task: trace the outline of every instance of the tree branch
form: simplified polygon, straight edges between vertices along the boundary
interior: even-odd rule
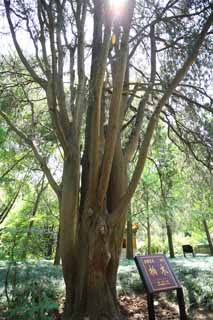
[[[45,174],[49,183],[54,191],[59,198],[60,196],[60,188],[54,179],[46,163],[46,160],[42,157],[31,139],[27,136],[19,129],[13,124],[9,118],[4,112],[0,110],[0,114],[5,120],[9,127],[21,138],[23,142],[31,148],[41,168],[41,169]]]
[[[199,50],[203,43],[206,35],[213,22],[213,13],[211,13],[204,25],[202,31],[199,33],[193,49],[181,68],[177,72],[175,76],[169,85],[165,93],[159,101],[156,108],[151,117],[144,136],[135,170],[134,172],[126,193],[122,198],[118,206],[114,211],[114,213],[117,213],[117,217],[112,217],[115,215],[110,215],[113,223],[118,221],[118,218],[122,213],[124,209],[129,203],[133,194],[134,194],[144,168],[149,148],[153,134],[158,122],[159,118],[161,112],[163,107],[172,94],[175,89],[183,78],[184,78],[190,67],[195,61],[198,55]]]
[[[136,118],[136,122],[130,135],[129,141],[128,142],[124,151],[125,160],[128,162],[130,161],[137,147],[140,135],[140,132],[144,117],[144,115],[145,107],[148,101],[149,97],[154,85],[156,74],[156,53],[155,32],[155,28],[154,24],[151,24],[150,29],[151,54],[151,66],[150,83],[144,95],[139,104],[138,110]]]
[[[17,191],[14,196],[9,202],[0,214],[0,225],[5,220],[13,206],[15,202],[18,197],[20,191],[23,185],[23,183],[20,183],[19,187]]]
[[[129,12],[122,36],[120,50],[117,59],[115,75],[114,87],[112,95],[109,113],[109,119],[106,136],[104,153],[101,171],[101,174],[98,187],[97,197],[100,206],[102,206],[107,190],[109,182],[113,159],[119,131],[120,127],[121,106],[122,92],[124,83],[126,68],[128,56],[128,45],[129,33],[133,11],[134,5],[130,1],[130,7],[128,8]]]
[[[5,10],[6,8],[6,14],[10,29],[13,41],[14,44],[21,61],[28,71],[32,77],[37,83],[41,85],[41,87],[45,89],[47,86],[47,81],[39,77],[27,60],[24,55],[22,50],[17,40],[13,24],[11,19],[10,12],[10,1],[8,0],[4,0]]]
[[[89,179],[88,192],[92,195],[93,199],[91,199],[92,203],[96,197],[95,193],[97,188],[99,172],[100,164],[100,138],[101,108],[104,78],[106,70],[107,60],[108,55],[111,41],[111,37],[112,21],[111,17],[106,17],[104,33],[102,42],[101,35],[99,36],[97,35],[102,33],[101,32],[103,22],[104,12],[99,12],[102,11],[102,4],[98,1],[96,1],[96,13],[94,16],[94,23],[93,46],[93,50],[91,72],[90,90],[88,112],[91,112],[90,133],[89,160],[90,165],[89,172]],[[97,26],[96,20],[100,19]],[[100,16],[98,19],[98,14]]]
[[[15,162],[12,166],[8,169],[0,176],[0,181],[2,179],[11,171],[24,159],[26,158],[26,156],[30,153],[28,153],[26,154]]]

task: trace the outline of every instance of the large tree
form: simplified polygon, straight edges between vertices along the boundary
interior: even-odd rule
[[[159,1],[57,0],[4,0],[5,11],[14,45],[23,67],[19,67],[12,56],[3,61],[11,64],[10,70],[4,67],[3,73],[19,86],[23,94],[21,106],[13,95],[8,96],[2,89],[1,97],[2,105],[0,114],[23,142],[30,147],[58,198],[60,210],[60,246],[66,291],[65,319],[82,319],[87,316],[91,319],[120,319],[120,314],[116,296],[116,278],[127,212],[132,197],[142,174],[152,137],[164,107],[173,115],[175,111],[178,99],[188,99],[187,90],[179,92],[175,91],[183,79],[190,85],[193,77],[185,77],[201,50],[201,58],[208,60],[208,42],[213,17],[208,0],[197,6],[193,1]],[[60,182],[58,175],[54,177],[53,161],[46,154],[42,143],[47,142],[42,137],[42,120],[48,113],[49,119],[49,129],[63,154],[63,172]],[[137,149],[138,151],[137,162],[129,184],[127,177],[128,164]],[[190,99],[192,107],[201,108],[202,104]],[[22,49],[28,41],[31,50]],[[166,118],[169,122],[172,118],[166,114]],[[171,108],[172,97],[176,99]],[[210,108],[207,104],[204,109]]]

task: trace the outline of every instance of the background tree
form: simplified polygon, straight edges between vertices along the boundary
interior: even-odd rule
[[[129,259],[133,259],[134,257],[133,239],[133,228],[132,219],[132,215],[131,204],[130,207],[128,211],[127,219],[126,230],[126,241],[127,239],[126,248],[126,258]]]
[[[207,173],[203,168],[199,168],[199,176],[197,171],[193,176],[190,181],[193,185],[192,197],[192,201],[191,205],[192,209],[191,215],[195,222],[195,226],[197,223],[200,229],[204,231],[211,255],[213,255],[213,245],[209,228],[209,224],[211,225],[213,221],[212,204],[212,196],[211,196],[213,188],[212,183],[212,176]]]

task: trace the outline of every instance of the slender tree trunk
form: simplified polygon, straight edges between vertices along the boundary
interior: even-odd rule
[[[132,219],[131,208],[131,204],[128,211],[127,226],[127,243],[126,258],[129,259],[133,259],[133,240],[132,223]]]
[[[41,182],[41,186],[40,190],[37,191],[37,195],[35,201],[35,202],[32,209],[32,215],[31,219],[32,219],[29,224],[26,238],[25,242],[24,249],[22,256],[23,259],[26,259],[27,255],[30,238],[31,238],[34,221],[33,219],[35,216],[37,212],[41,198],[42,194],[47,187],[48,186],[44,186],[44,175]]]
[[[79,159],[79,155],[76,147],[76,153],[72,153],[64,162],[63,175],[63,185],[61,193],[61,197],[59,198],[60,220],[60,251],[62,262],[62,267],[66,290],[66,297],[65,310],[64,315],[65,319],[71,319],[72,309],[74,302],[73,291],[72,293],[75,278],[76,276],[76,262],[78,258],[76,255],[76,251],[80,250],[79,253],[79,257],[82,251],[81,248],[76,248],[77,241],[76,237],[77,225],[78,199],[79,183],[79,172],[78,167]],[[83,270],[84,264],[78,267]]]
[[[34,220],[30,221],[28,229],[27,234],[25,241],[25,242],[23,250],[22,259],[26,259],[29,245],[29,241],[32,233],[32,229],[34,221],[32,221]]]
[[[47,246],[46,254],[45,254],[47,258],[51,258],[53,253],[53,240],[50,236],[48,239]]]
[[[147,254],[150,255],[151,255],[151,229],[149,213],[149,193],[147,189],[146,190],[146,186],[144,190],[145,194],[146,210],[147,214],[146,219],[147,238]]]
[[[151,230],[150,219],[148,215],[147,218],[147,251],[148,255],[151,255],[152,254],[151,249]]]
[[[44,235],[45,243],[44,252],[44,256],[47,258],[51,258],[53,254],[54,239],[53,232],[53,227],[49,227],[47,224],[47,227],[43,230],[45,231]]]
[[[121,145],[121,141],[119,137],[116,147],[115,152],[112,169],[111,173],[109,186],[107,194],[107,204],[109,212],[112,212],[118,204],[120,199],[127,189],[128,180],[127,177],[127,166],[124,160]],[[119,221],[113,229],[110,241],[112,258],[110,262],[109,270],[111,270],[109,273],[111,289],[113,293],[114,298],[117,300],[116,296],[116,292],[117,272],[119,264],[120,256],[123,242],[123,238],[125,227],[128,211],[128,206],[123,211],[121,216],[119,217]],[[110,275],[111,271],[111,277]]]
[[[175,258],[174,250],[173,241],[173,237],[172,230],[171,226],[169,222],[166,222],[166,227],[168,240],[168,244],[169,248],[170,258]]]
[[[207,219],[203,219],[203,222],[204,228],[208,242],[210,250],[210,255],[213,256],[213,245],[211,237],[209,230],[207,221],[205,220]]]
[[[57,234],[56,250],[55,253],[54,261],[54,265],[60,265],[60,257],[61,259],[60,254],[60,227]]]

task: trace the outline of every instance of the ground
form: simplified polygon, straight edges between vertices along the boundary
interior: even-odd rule
[[[125,311],[128,315],[128,319],[131,320],[138,319],[143,320],[148,319],[148,315],[147,304],[146,295],[142,294],[144,295],[140,295],[122,296],[120,298],[120,302]],[[171,304],[165,302],[165,301],[161,300],[160,303],[156,300],[155,303],[155,310],[156,320],[159,319],[177,319],[178,317],[178,312],[176,308]]]
[[[120,296],[120,302],[125,311],[128,316],[128,320],[149,320],[148,315],[146,295],[133,295],[129,296]],[[156,301],[155,306],[155,310],[156,320],[175,320],[179,319],[179,314],[178,309],[176,305],[167,301],[162,299]],[[205,308],[196,308],[190,312],[189,316],[189,320],[213,320],[213,311],[205,310]]]
[[[61,267],[57,267],[53,266],[52,261],[43,260],[39,261],[32,260],[27,262],[16,262],[0,261],[0,320],[60,320],[63,309],[63,303],[64,285],[62,276]],[[186,305],[190,320],[213,320],[213,257],[203,256],[198,256],[195,258],[190,257],[186,258],[180,257],[171,261],[175,272],[183,285]],[[118,275],[118,283],[117,287],[122,310],[126,315],[129,320],[138,319],[143,320],[148,319],[146,295],[134,261],[124,259],[121,262]],[[178,308],[176,301],[175,294],[171,292],[167,294],[160,293],[158,297],[155,297],[155,304],[156,320],[162,320],[179,319]],[[5,293],[7,292],[9,299],[9,308]]]
[[[146,295],[144,294],[140,294],[134,295],[120,295],[119,299],[122,311],[126,317],[130,320],[149,320],[148,315]],[[155,312],[156,320],[175,320],[179,319],[179,313],[177,305],[167,301],[163,298],[158,297],[155,302]],[[205,308],[197,308],[192,310],[189,316],[189,320],[213,320],[213,311],[205,310]],[[63,308],[63,302],[62,300],[61,308],[60,312],[56,311],[54,314],[54,320],[61,320],[61,316]]]

